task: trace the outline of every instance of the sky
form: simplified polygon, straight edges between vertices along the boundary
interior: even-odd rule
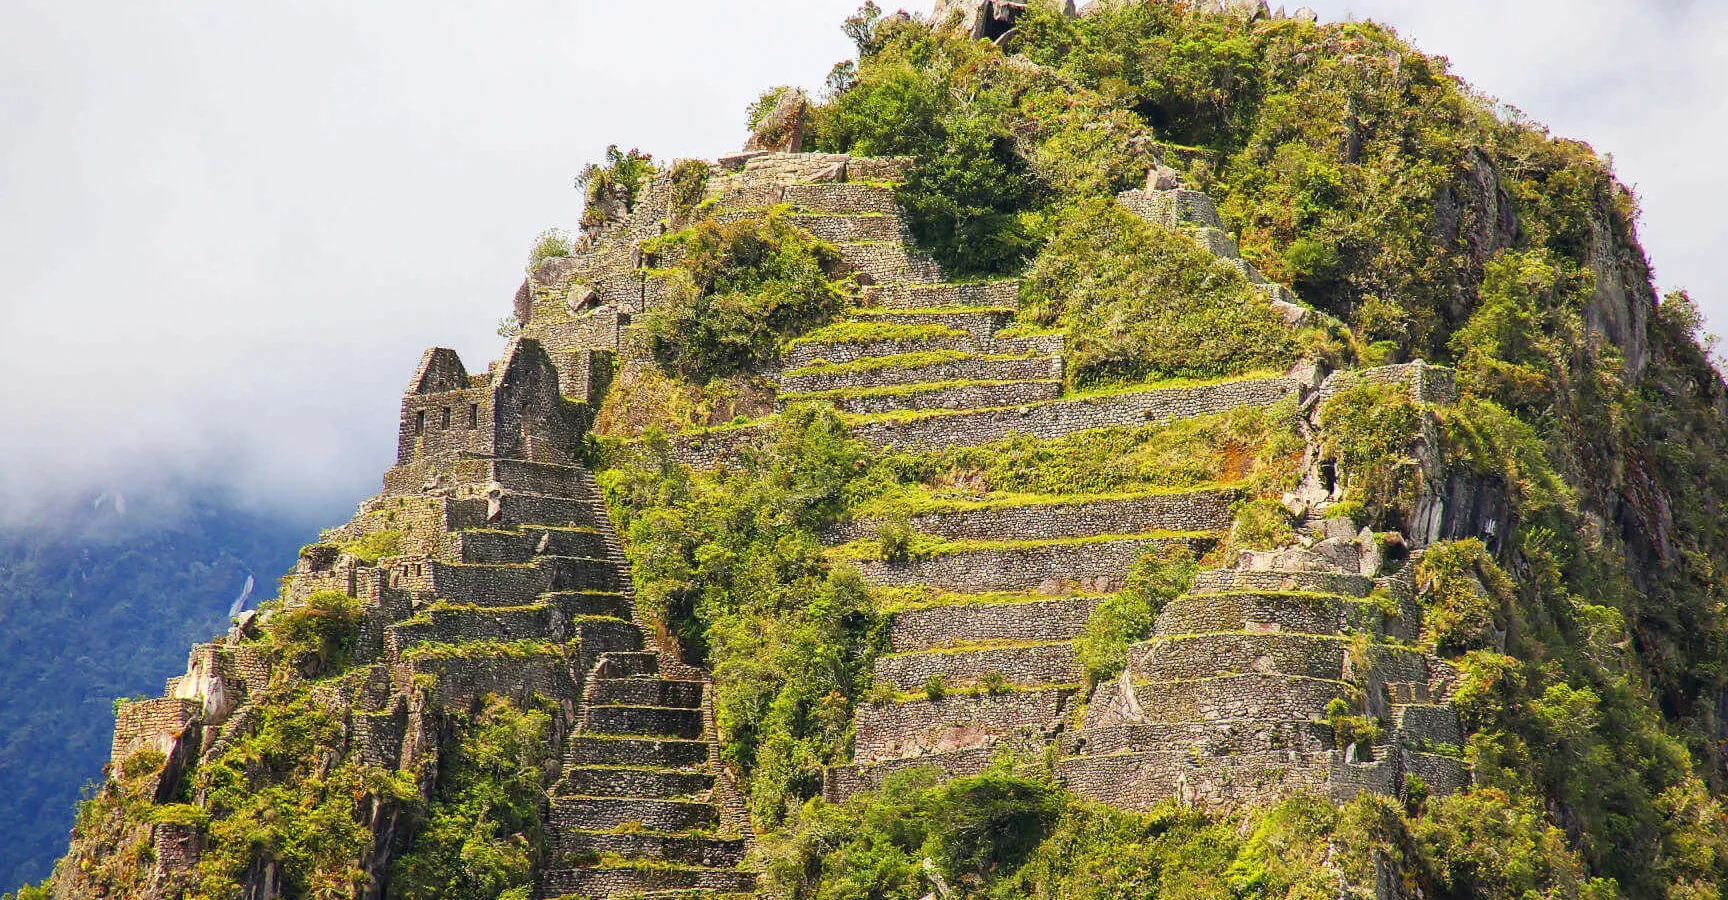
[[[245,4],[207,0],[6,0],[0,19],[0,493],[14,513],[63,488],[115,490],[160,478],[235,489],[257,507],[327,519],[373,491],[393,455],[398,397],[424,347],[453,346],[476,371],[501,348],[494,327],[507,312],[535,234],[579,219],[573,175],[613,143],[640,147],[662,160],[716,156],[742,146],[744,107],[767,85],[798,84],[814,90],[851,48],[838,26],[861,0],[632,0],[443,0]],[[1326,19],[1375,18],[1391,24],[1489,94],[1614,157],[1620,175],[1643,195],[1644,235],[1663,288],[1688,286],[1715,322],[1728,323],[1728,279],[1710,263],[1728,228],[1728,177],[1710,149],[1728,122],[1728,76],[1712,56],[1728,39],[1728,4],[1674,0],[1310,0]]]

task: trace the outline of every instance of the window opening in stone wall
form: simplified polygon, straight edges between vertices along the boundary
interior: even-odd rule
[[[441,419],[440,428],[447,431],[451,426],[451,407],[443,407],[441,413]]]
[[[468,427],[471,429],[478,428],[479,420],[478,414],[479,410],[478,404],[470,404],[469,411],[469,423]]]
[[[425,431],[425,413],[423,410],[416,413],[415,430],[415,435],[423,435]]]

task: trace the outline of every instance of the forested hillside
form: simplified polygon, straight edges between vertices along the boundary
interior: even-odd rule
[[[228,612],[250,576],[255,576],[259,600],[271,594],[271,582],[288,567],[308,534],[294,522],[245,511],[230,503],[194,499],[198,492],[152,491],[133,495],[88,494],[32,517],[32,524],[0,527],[0,698],[0,824],[9,836],[7,853],[0,854],[0,882],[12,885],[45,877],[64,848],[82,786],[102,780],[114,721],[112,707],[115,699],[159,692],[165,679],[184,670],[186,648],[228,628]]]

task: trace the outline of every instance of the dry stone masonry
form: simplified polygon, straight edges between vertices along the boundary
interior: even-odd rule
[[[428,351],[403,401],[397,465],[386,475],[384,493],[362,505],[354,520],[305,550],[287,593],[290,606],[329,589],[360,599],[365,611],[357,671],[330,688],[327,699],[349,723],[346,750],[371,764],[408,771],[436,754],[435,717],[469,711],[487,694],[554,704],[563,772],[545,801],[554,858],[541,877],[537,897],[602,897],[695,891],[735,894],[754,890],[754,875],[740,868],[749,836],[742,796],[719,767],[708,681],[666,652],[646,648],[644,624],[636,619],[626,564],[590,473],[574,464],[573,449],[583,423],[578,407],[562,397],[554,363],[538,342],[519,338],[487,375],[469,376],[452,350]],[[168,757],[155,795],[166,801],[185,762],[230,744],[255,718],[251,703],[269,686],[270,668],[251,638],[260,622],[247,618],[224,642],[195,648],[185,676],[171,680],[165,697],[122,705],[113,745],[116,764],[147,748]],[[200,858],[195,834],[183,825],[153,825],[158,885],[182,884]],[[386,534],[392,547],[380,558],[363,560],[353,549]]]
[[[1341,799],[1360,792],[1453,791],[1469,784],[1447,664],[1419,652],[1420,616],[1411,575],[1416,556],[1333,515],[1348,473],[1323,472],[1311,441],[1303,485],[1283,500],[1301,526],[1295,543],[1270,552],[1224,552],[1242,492],[1228,483],[1117,495],[989,496],[931,502],[903,520],[919,537],[917,555],[884,558],[884,518],[837,522],[820,537],[896,606],[869,699],[858,707],[853,762],[829,771],[824,792],[838,800],[912,766],[975,774],[1003,755],[1055,758],[1055,773],[1078,794],[1131,809],[1170,799],[1221,808],[1315,790]],[[356,668],[323,698],[348,723],[347,750],[374,764],[404,770],[435,763],[437,717],[471,710],[488,694],[553,704],[562,772],[545,803],[555,857],[536,888],[538,897],[688,896],[753,892],[755,877],[742,867],[750,834],[741,791],[719,761],[708,679],[650,640],[633,602],[630,573],[591,475],[580,466],[579,443],[616,375],[655,366],[639,317],[669,296],[666,279],[644,247],[696,215],[665,173],[582,237],[573,255],[544,260],[513,299],[522,334],[486,372],[470,374],[452,350],[427,351],[402,401],[397,462],[353,520],[306,549],[285,593],[290,607],[328,590],[359,599],[365,612]],[[1421,364],[1326,376],[1309,362],[1287,374],[1074,396],[1065,385],[1064,334],[1017,327],[1018,282],[955,284],[915,245],[894,191],[916,161],[800,153],[807,100],[788,91],[744,151],[708,165],[701,212],[736,221],[782,210],[793,224],[835,245],[863,287],[857,307],[791,344],[773,373],[777,404],[829,403],[867,444],[915,453],[988,444],[1016,434],[1044,441],[1106,428],[1153,426],[1293,400],[1312,420],[1325,400],[1360,378],[1395,386],[1427,405],[1456,399],[1451,372]],[[152,790],[167,799],[187,764],[229,745],[253,725],[272,674],[248,617],[223,641],[199,647],[163,697],[121,706],[112,749],[116,765],[149,750],[167,759]],[[1159,614],[1152,638],[1133,647],[1121,677],[1087,686],[1074,641],[1148,552],[1181,545],[1214,566]],[[1243,274],[1296,328],[1316,316],[1244,260],[1211,201],[1162,164],[1118,202],[1148,221],[1184,233]],[[691,466],[711,466],[764,441],[766,422],[678,435],[674,451]],[[997,0],[943,2],[936,17],[995,41],[1010,33],[1024,4]],[[157,885],[182,884],[200,857],[194,828],[152,825]],[[1450,522],[1445,492],[1427,490],[1409,544],[1417,553]],[[1232,3],[1246,15],[1265,15],[1265,5]],[[366,860],[375,876],[389,859]]]

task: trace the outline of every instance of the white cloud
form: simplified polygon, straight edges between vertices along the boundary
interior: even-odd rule
[[[0,39],[0,337],[0,487],[43,489],[104,473],[200,470],[253,491],[266,502],[327,511],[372,491],[393,450],[396,395],[424,346],[456,346],[476,369],[499,348],[492,326],[506,312],[532,235],[580,214],[571,176],[615,141],[662,157],[714,156],[741,144],[743,107],[765,86],[788,82],[817,88],[831,64],[851,51],[838,25],[860,0],[599,2],[595,0],[464,3],[453,0],[239,4],[202,0],[10,0]],[[1382,16],[1492,93],[1609,152],[1646,199],[1646,234],[1665,285],[1690,285],[1720,321],[1728,321],[1728,295],[1709,258],[1721,235],[1723,179],[1708,150],[1722,123],[1723,85],[1711,55],[1727,35],[1728,12],[1711,6],[1631,2],[1342,0],[1318,3],[1327,17]]]

